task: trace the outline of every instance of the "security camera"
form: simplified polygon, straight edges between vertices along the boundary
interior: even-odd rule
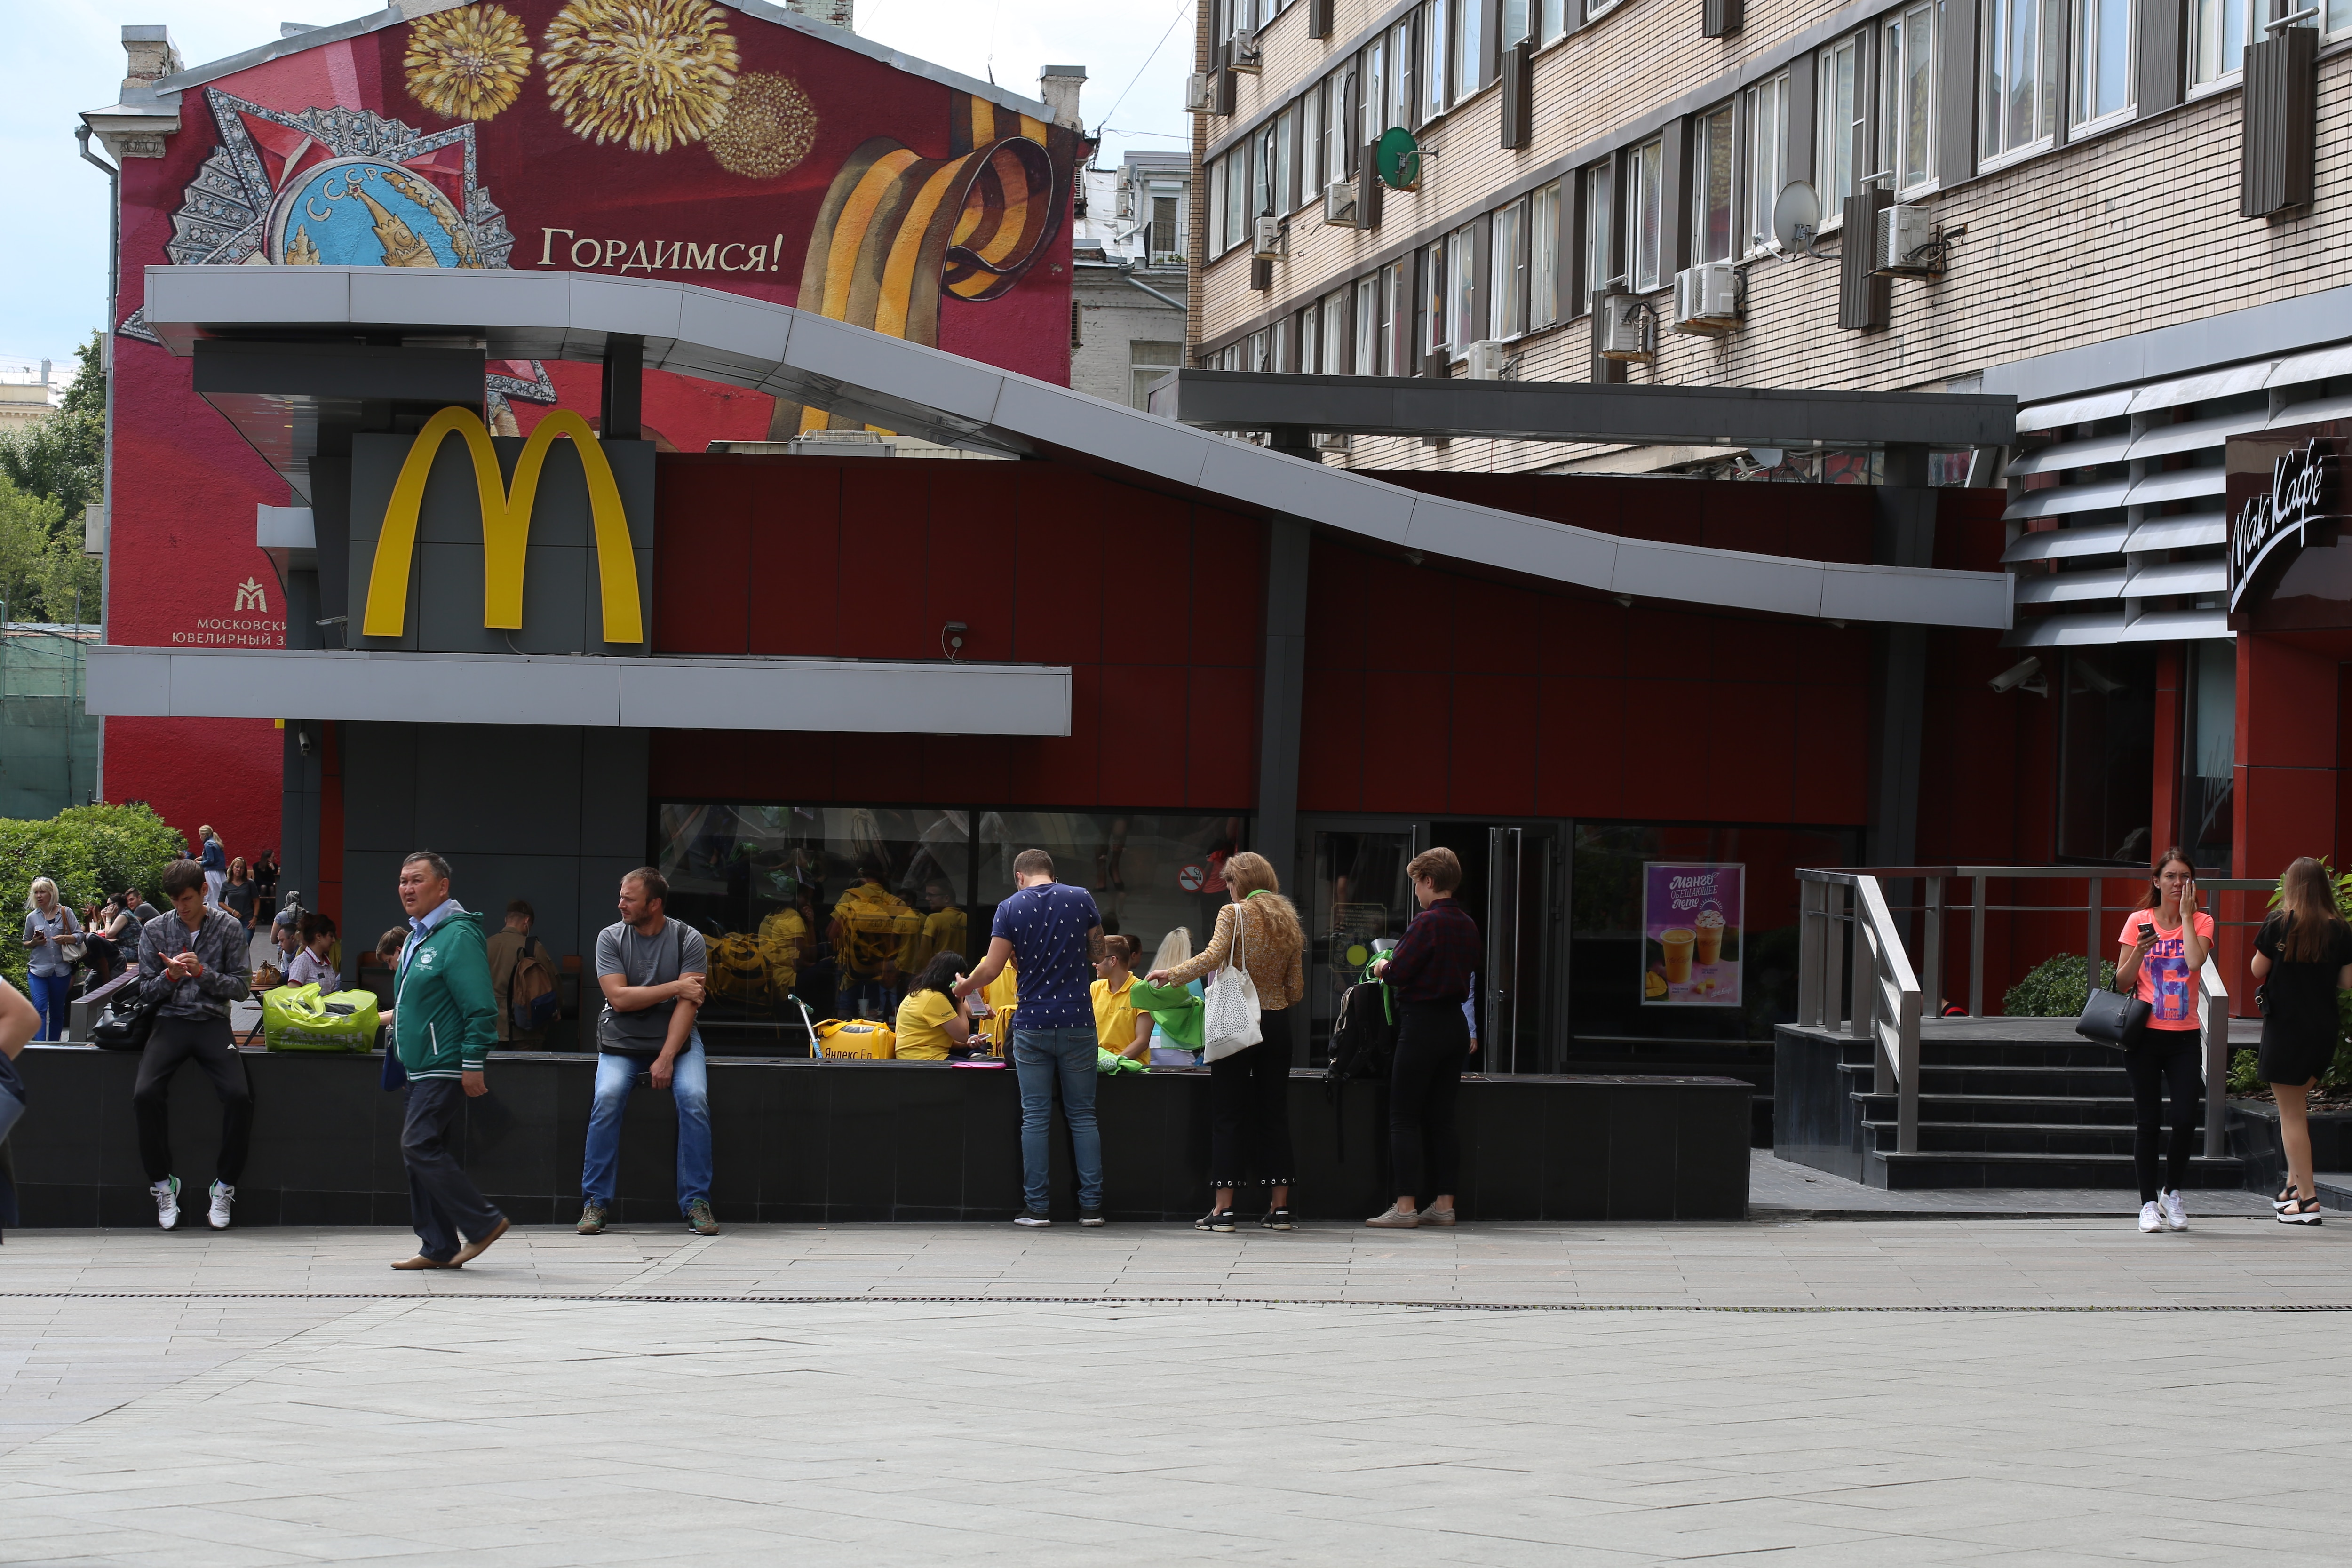
[[[1995,693],[2003,693],[2021,689],[2046,697],[2048,693],[2047,680],[2042,675],[2042,663],[2038,657],[2031,657],[1991,679],[1989,684]]]
[[[2078,658],[2074,667],[2084,683],[2101,696],[2111,697],[2126,689],[2126,683],[2110,678],[2089,661]]]

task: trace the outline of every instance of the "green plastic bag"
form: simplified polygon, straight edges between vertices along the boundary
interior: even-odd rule
[[[1129,995],[1131,1006],[1152,1016],[1155,1045],[1163,1041],[1173,1047],[1199,1051],[1203,1044],[1203,1000],[1181,985],[1159,986],[1137,978]]]
[[[322,994],[316,982],[299,986],[282,986],[263,994],[264,1044],[271,1051],[366,1052],[372,1048],[381,1022],[378,1000],[373,992],[358,990]]]
[[[1147,1071],[1145,1063],[1133,1058],[1118,1056],[1098,1047],[1097,1057],[1097,1068],[1099,1075],[1108,1076],[1129,1072]]]

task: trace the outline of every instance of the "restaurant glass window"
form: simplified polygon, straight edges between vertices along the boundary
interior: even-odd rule
[[[1727,103],[1693,118],[1692,260],[1696,264],[1734,258],[1735,230],[1735,105]]]
[[[2227,869],[2232,863],[2233,763],[2235,731],[2235,644],[2211,639],[2187,644],[2187,713],[2183,730],[2182,823],[2177,841],[2200,868]]]
[[[1740,242],[1745,254],[1764,252],[1774,237],[1773,211],[1787,178],[1789,78],[1785,72],[1747,89],[1744,96],[1747,142],[1746,174],[1747,191],[1745,233]]]
[[[1664,237],[1663,140],[1654,139],[1633,150],[1627,156],[1631,202],[1628,222],[1628,274],[1632,291],[1643,294],[1664,287],[1666,279],[1662,269]]]
[[[1221,869],[1233,852],[1247,846],[1248,817],[1228,814],[1087,813],[1012,811],[980,817],[975,858],[977,889],[972,907],[977,948],[984,952],[995,908],[1014,890],[1011,862],[1024,849],[1043,849],[1053,858],[1056,880],[1089,890],[1097,906],[1106,933],[1137,938],[1147,967],[1170,932],[1183,928],[1195,953],[1208,945],[1219,907],[1230,901]]]
[[[1854,865],[1861,847],[1856,829],[1577,822],[1571,837],[1568,1011],[1571,1057],[1580,1060],[1654,1054],[1696,1041],[1770,1043],[1775,1025],[1795,1020],[1799,942],[1797,868]],[[1717,1003],[1669,985],[1666,972],[1680,961],[1696,967],[1702,952],[1670,961],[1650,932],[1661,921],[1656,904],[1677,875],[1723,867],[1738,867],[1738,908],[1719,908],[1726,922],[1716,938],[1712,995],[1731,998]]]
[[[1412,825],[1399,822],[1311,834],[1311,882],[1300,905],[1310,942],[1307,957],[1311,1065],[1328,1062],[1330,1033],[1347,988],[1360,979],[1380,942],[1399,940],[1417,907],[1404,869],[1416,849]]]
[[[2063,859],[2142,864],[2159,846],[2149,843],[2154,755],[2155,651],[2144,645],[2121,645],[2066,654],[2061,710],[2058,856]]]
[[[1527,326],[1531,330],[1550,326],[1559,320],[1559,260],[1561,234],[1561,184],[1556,181],[1538,189],[1531,195],[1528,242]]]
[[[767,1037],[806,1044],[800,1003],[815,1017],[894,1016],[907,980],[940,952],[957,951],[970,960],[973,822],[969,811],[941,807],[666,803],[658,807],[655,863],[671,885],[667,912],[703,933],[709,945],[709,997],[698,1026],[719,1043]]]

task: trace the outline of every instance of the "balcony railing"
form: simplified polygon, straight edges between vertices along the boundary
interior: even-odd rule
[[[1874,1092],[1897,1100],[1897,1152],[1917,1152],[1920,1019],[1939,1011],[1947,944],[1956,916],[1965,914],[1969,954],[1968,1016],[1982,1018],[1987,914],[2084,914],[2086,984],[2098,987],[2101,965],[2116,949],[2110,917],[2140,906],[2105,903],[2105,886],[2120,882],[2138,893],[2144,873],[2048,866],[1915,866],[1801,870],[1799,1024],[1873,1042]],[[2216,1158],[2224,1153],[2229,1043],[2229,992],[2210,952],[2200,973],[2207,1108],[2204,1153]],[[2032,905],[1990,903],[1989,884],[2002,881],[2082,882],[2082,901]],[[2273,879],[2199,879],[2200,891],[2271,894],[2277,885]],[[1922,961],[1915,971],[1906,950],[1906,915],[1920,915]],[[1922,888],[1920,903],[1889,903],[1888,885]],[[2261,921],[2216,916],[2217,927],[2257,927]],[[1962,903],[1948,896],[1962,885],[1970,896]]]

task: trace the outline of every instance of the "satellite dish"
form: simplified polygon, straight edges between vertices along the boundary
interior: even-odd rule
[[[1775,201],[1772,218],[1776,251],[1784,256],[1795,251],[1814,258],[1812,244],[1821,222],[1821,203],[1811,184],[1802,181],[1792,181],[1783,187]]]
[[[1377,175],[1383,184],[1398,191],[1412,192],[1418,189],[1423,158],[1433,154],[1434,150],[1423,150],[1410,131],[1401,127],[1391,127],[1382,133],[1376,144],[1374,153]]]

